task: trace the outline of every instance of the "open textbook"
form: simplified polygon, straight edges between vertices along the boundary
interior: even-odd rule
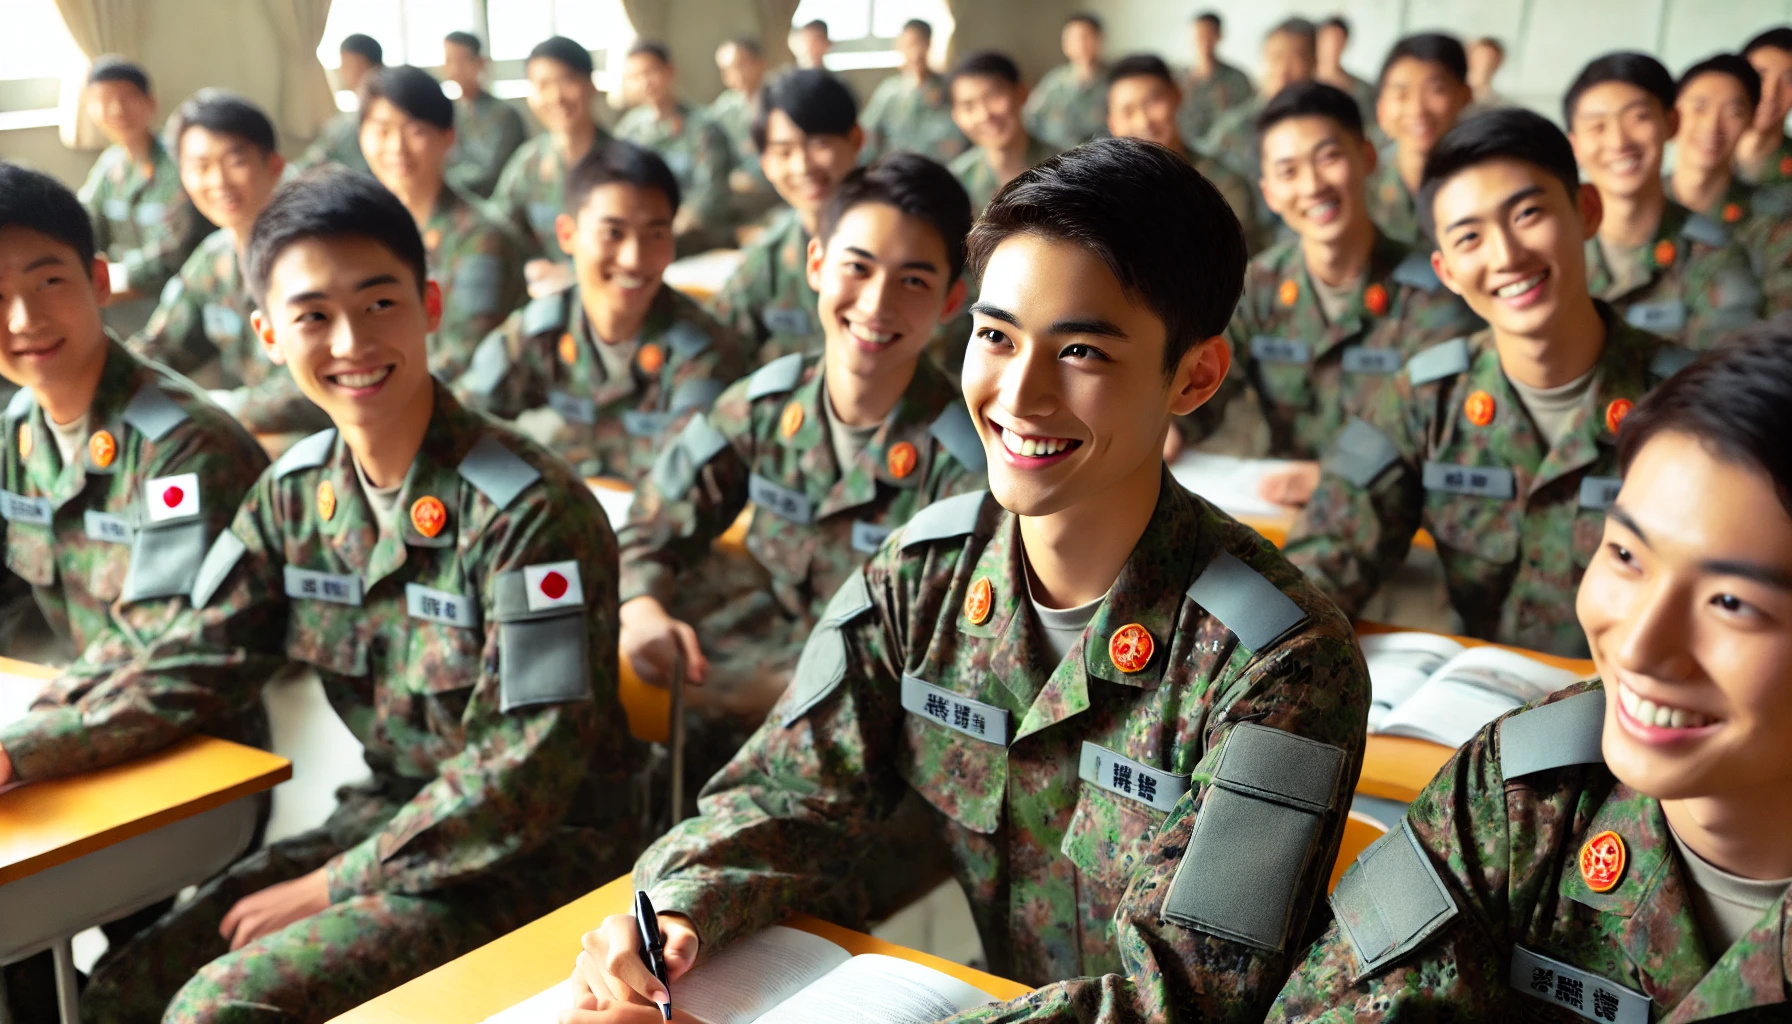
[[[922,964],[878,954],[851,955],[842,947],[820,936],[784,926],[774,926],[726,949],[671,986],[675,1017],[710,1024],[927,1024],[996,1000],[990,994]],[[571,982],[563,982],[488,1019],[484,1024],[554,1024],[560,1011],[572,1006]]]
[[[1420,631],[1365,635],[1360,639],[1371,678],[1372,702],[1368,723],[1370,732],[1421,738],[1453,747],[1466,743],[1478,730],[1498,716],[1575,682],[1576,674],[1497,647],[1467,647],[1447,637]]]

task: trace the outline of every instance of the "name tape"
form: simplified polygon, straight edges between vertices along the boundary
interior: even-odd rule
[[[407,614],[412,617],[463,628],[475,628],[477,624],[473,602],[464,595],[411,583],[406,585],[406,598]]]
[[[1009,735],[1009,714],[1006,710],[971,699],[905,674],[902,679],[901,703],[905,710],[973,738],[1006,747]]]
[[[288,565],[283,568],[286,596],[296,599],[317,600],[349,606],[360,606],[362,602],[362,581],[358,576],[334,574],[304,569]]]
[[[1190,787],[1190,776],[1165,772],[1085,740],[1082,744],[1079,777],[1084,781],[1115,794],[1164,812],[1169,812]]]
[[[806,495],[773,482],[757,474],[751,474],[749,481],[749,498],[753,504],[791,522],[804,526],[813,522],[814,504]]]
[[[1652,998],[1568,964],[1515,945],[1512,949],[1509,982],[1512,989],[1567,1009],[1586,1019],[1611,1024],[1649,1024]]]

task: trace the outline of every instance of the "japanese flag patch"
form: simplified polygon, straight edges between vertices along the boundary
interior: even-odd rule
[[[145,485],[145,506],[149,522],[156,523],[193,516],[200,513],[200,499],[196,472],[150,479]]]
[[[564,607],[582,607],[584,603],[578,563],[572,560],[528,566],[523,569],[528,610],[534,612]]]

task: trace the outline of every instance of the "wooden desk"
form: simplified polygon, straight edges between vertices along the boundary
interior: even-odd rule
[[[625,876],[518,930],[375,999],[336,1019],[337,1024],[475,1024],[568,978],[581,947],[581,936],[612,914],[631,912],[633,880]],[[1029,987],[808,917],[798,916],[784,923],[838,943],[852,954],[877,953],[899,957],[936,969],[1006,1000],[1028,992]]]
[[[1294,525],[1296,514],[1291,510],[1286,516],[1274,517],[1255,515],[1239,515],[1235,516],[1240,522],[1253,528],[1278,548],[1285,547],[1288,534]],[[1435,539],[1426,531],[1421,529],[1414,535],[1413,546],[1435,551]]]

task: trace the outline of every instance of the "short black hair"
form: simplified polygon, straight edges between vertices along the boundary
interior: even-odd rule
[[[825,69],[811,69],[794,69],[784,72],[765,84],[755,105],[750,131],[756,147],[763,151],[766,143],[767,121],[772,110],[782,111],[808,135],[848,135],[857,124],[858,107],[851,91],[841,80]]]
[[[1348,20],[1341,15],[1333,15],[1318,23],[1315,29],[1334,28],[1340,29],[1348,38],[1351,33],[1351,26]]]
[[[1437,191],[1449,180],[1464,170],[1498,159],[1513,159],[1534,165],[1561,182],[1571,201],[1577,197],[1580,185],[1578,168],[1569,139],[1553,122],[1529,110],[1515,107],[1487,111],[1462,119],[1435,144],[1425,161],[1416,206],[1421,225],[1427,237],[1437,237],[1433,207]]]
[[[863,204],[889,205],[907,216],[924,221],[936,230],[945,246],[948,260],[948,283],[959,279],[965,268],[967,239],[974,215],[966,191],[956,177],[942,165],[917,153],[899,152],[884,155],[846,174],[818,217],[817,234],[825,246],[847,212]]]
[[[817,18],[810,21],[801,26],[797,31],[818,31],[825,37],[829,37],[829,27],[825,20]]]
[[[234,136],[252,145],[265,157],[277,152],[277,138],[275,128],[265,112],[243,96],[217,88],[204,88],[181,104],[171,119],[169,134],[177,156],[186,131],[198,127],[214,134]]]
[[[1309,49],[1313,49],[1316,45],[1317,28],[1311,21],[1300,17],[1290,17],[1280,22],[1265,33],[1265,40],[1278,35],[1289,35],[1299,40]]]
[[[1123,57],[1111,64],[1106,75],[1106,84],[1110,89],[1113,84],[1126,79],[1140,77],[1150,77],[1159,79],[1178,89],[1181,85],[1163,58],[1151,53],[1134,53]]]
[[[380,43],[369,35],[358,33],[347,35],[340,43],[338,49],[339,53],[353,53],[363,57],[375,66],[383,66],[383,49]]]
[[[483,45],[479,37],[469,32],[457,30],[446,34],[444,42],[460,46],[466,49],[476,57],[481,56],[483,52]]]
[[[1078,245],[1101,260],[1130,296],[1151,310],[1165,325],[1164,372],[1172,373],[1193,344],[1224,332],[1242,291],[1248,252],[1240,224],[1221,193],[1187,161],[1158,144],[1123,138],[1102,138],[1059,154],[1022,173],[999,191],[972,230],[968,244],[970,273],[980,277],[993,251],[1008,238],[1025,233]]]
[[[668,65],[672,63],[670,49],[664,44],[655,40],[643,39],[636,39],[627,50],[625,56],[630,57],[641,55],[651,55],[662,64]]]
[[[553,36],[537,44],[530,52],[525,61],[525,66],[539,59],[552,60],[579,74],[589,77],[594,71],[594,65],[589,51],[576,41],[564,36]]]
[[[1601,56],[1588,63],[1571,84],[1563,99],[1563,123],[1571,129],[1578,101],[1590,89],[1608,82],[1620,82],[1637,87],[1657,100],[1664,114],[1673,110],[1677,93],[1673,76],[1659,60],[1647,54],[1631,51],[1620,51]]]
[[[1694,436],[1713,458],[1762,472],[1771,480],[1783,510],[1792,515],[1792,447],[1785,442],[1792,433],[1792,313],[1781,313],[1729,335],[1723,345],[1712,349],[1645,395],[1623,420],[1617,441],[1619,472],[1623,476],[1649,441],[1666,432]]]
[[[410,117],[444,131],[452,130],[454,126],[454,105],[442,90],[440,83],[426,71],[412,66],[381,67],[365,77],[360,86],[360,115],[363,121],[375,101],[383,99]]]
[[[987,77],[1000,80],[1011,86],[1019,86],[1021,82],[1020,71],[1017,64],[1005,54],[992,49],[983,49],[965,55],[951,72],[949,84],[961,78],[972,77]]]
[[[764,48],[759,38],[752,36],[743,35],[730,38],[727,43],[747,52],[758,58],[764,58]]]
[[[0,229],[16,226],[33,230],[73,249],[80,261],[82,273],[91,276],[96,247],[93,226],[75,193],[52,176],[8,160],[0,159]]]
[[[1399,39],[1390,50],[1382,66],[1377,85],[1385,85],[1388,74],[1396,63],[1404,58],[1440,66],[1459,84],[1466,85],[1468,69],[1466,49],[1456,36],[1444,33],[1429,32],[1410,35]]]
[[[328,164],[305,173],[279,187],[254,224],[249,237],[245,261],[248,279],[257,303],[265,310],[271,269],[281,254],[294,244],[312,238],[360,237],[379,243],[410,268],[420,293],[429,279],[423,239],[413,218],[399,199],[368,174]]]
[[[1737,54],[1719,53],[1692,65],[1681,75],[1676,88],[1676,98],[1695,79],[1707,73],[1728,75],[1740,83],[1748,98],[1751,111],[1759,105],[1762,92],[1762,83],[1759,73],[1747,60]]]
[[[1745,58],[1759,48],[1770,47],[1792,54],[1792,27],[1779,26],[1764,31],[1751,38],[1743,47],[1741,53]]]
[[[146,96],[152,93],[150,80],[145,70],[138,64],[118,55],[102,55],[95,60],[87,77],[87,84],[91,85],[103,82],[123,82],[133,85]]]
[[[1217,11],[1208,8],[1198,13],[1191,19],[1193,23],[1199,23],[1206,22],[1211,24],[1217,33],[1223,34],[1223,19]]]
[[[1292,84],[1275,95],[1263,108],[1254,121],[1257,148],[1260,155],[1264,139],[1273,128],[1285,121],[1303,117],[1322,117],[1333,121],[1359,140],[1365,138],[1365,129],[1360,108],[1351,96],[1334,86],[1314,80]]]
[[[1072,24],[1079,23],[1085,24],[1098,34],[1104,34],[1104,24],[1100,16],[1090,11],[1078,11],[1072,13],[1065,18],[1063,26],[1067,27]]]
[[[901,32],[916,31],[931,42],[933,34],[933,29],[930,23],[922,19],[916,18],[910,18],[902,25]]]
[[[607,184],[620,183],[661,191],[674,214],[678,210],[682,197],[677,180],[663,159],[650,149],[619,139],[602,146],[594,146],[569,170],[566,176],[564,209],[575,217],[596,189]]]

